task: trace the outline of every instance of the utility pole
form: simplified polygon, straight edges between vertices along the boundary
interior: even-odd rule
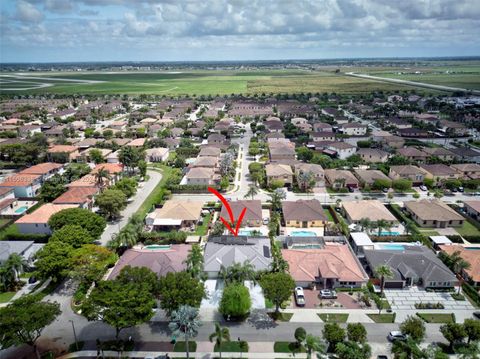
[[[72,320],[68,320],[71,322],[74,336],[74,338],[77,352],[79,350],[77,336],[76,337],[76,332],[74,324],[74,321]]]

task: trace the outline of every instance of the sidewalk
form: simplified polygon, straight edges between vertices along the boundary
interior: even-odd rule
[[[238,353],[236,352],[222,352],[222,358],[252,358],[265,359],[288,358],[307,358],[307,353],[299,353],[295,354],[289,353],[259,352]],[[185,352],[158,352],[136,351],[130,352],[123,352],[121,357],[151,358],[163,358],[164,354],[168,354],[170,358],[185,358]],[[60,357],[60,359],[75,358],[83,358],[88,357],[97,358],[97,351],[81,351],[79,352],[71,353]],[[219,358],[219,353],[203,352],[197,352],[193,353],[190,353],[190,358],[197,358],[208,359]],[[104,357],[118,357],[118,352],[110,351],[104,351]]]

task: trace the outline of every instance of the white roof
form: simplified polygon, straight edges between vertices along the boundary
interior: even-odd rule
[[[430,238],[434,243],[439,245],[444,244],[450,244],[452,243],[450,239],[447,238],[449,237],[443,236],[430,236]]]
[[[370,238],[368,234],[361,232],[352,232],[350,234],[353,240],[357,246],[372,246],[374,245]]]
[[[157,225],[157,226],[161,225],[170,226],[181,225],[182,221],[181,219],[177,219],[159,218],[155,218],[153,222],[153,225]]]

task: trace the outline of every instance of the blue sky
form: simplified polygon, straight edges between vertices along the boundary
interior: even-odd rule
[[[480,56],[480,0],[311,0],[56,0],[1,0],[0,5],[0,62],[123,61],[261,60],[266,59],[311,59],[357,57],[418,57],[441,56]]]

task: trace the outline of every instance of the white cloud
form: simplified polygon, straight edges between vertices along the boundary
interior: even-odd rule
[[[23,0],[19,0],[16,5],[16,9],[15,18],[16,19],[22,22],[31,23],[37,23],[42,21],[44,17],[42,13],[33,5],[28,2]]]

